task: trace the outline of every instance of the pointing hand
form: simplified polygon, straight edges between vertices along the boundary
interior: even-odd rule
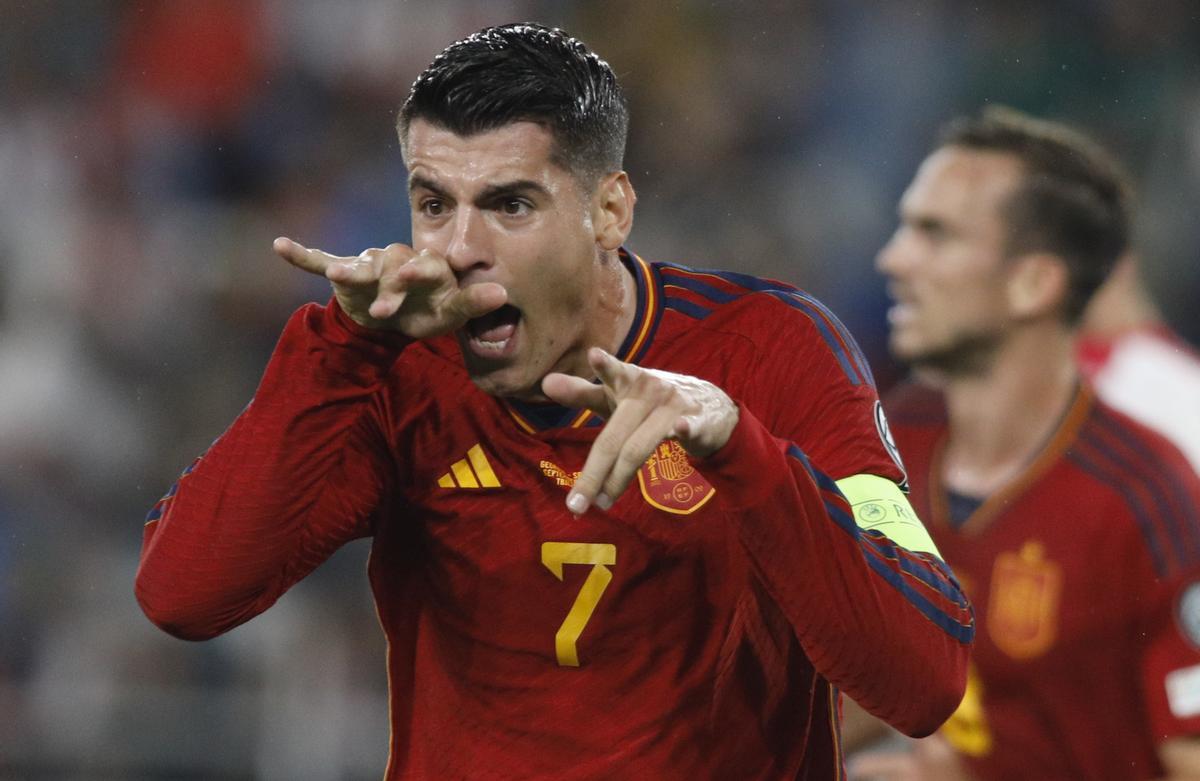
[[[507,291],[497,283],[478,283],[461,287],[446,259],[426,250],[418,253],[406,245],[395,243],[383,249],[368,249],[354,257],[341,257],[306,247],[282,236],[273,242],[274,251],[294,266],[308,272],[326,277],[332,284],[337,302],[349,317],[364,327],[400,332],[416,340],[451,332],[469,320],[497,309],[507,301]]]
[[[601,349],[593,348],[588,353],[588,362],[601,381],[598,385],[581,378],[559,373],[548,374],[543,380],[542,389],[546,396],[564,406],[589,409],[607,418],[607,423],[593,444],[583,469],[567,499],[568,508],[574,513],[581,514],[593,503],[605,510],[622,494],[640,467],[664,439],[675,438],[693,457],[705,457],[719,450],[728,440],[738,420],[738,407],[721,389],[710,383],[693,377],[641,367],[620,361]]]

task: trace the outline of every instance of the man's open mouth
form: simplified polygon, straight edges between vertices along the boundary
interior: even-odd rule
[[[494,311],[468,321],[465,326],[471,350],[481,357],[505,357],[514,346],[517,326],[521,318],[521,311],[508,303]]]

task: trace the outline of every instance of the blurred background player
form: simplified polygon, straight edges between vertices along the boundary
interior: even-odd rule
[[[1107,779],[1184,778],[1200,771],[1200,479],[1171,443],[1095,398],[1074,364],[1075,332],[1085,307],[1127,248],[1130,217],[1125,177],[1104,150],[1065,127],[995,107],[950,124],[900,201],[900,226],[877,260],[895,302],[889,313],[891,350],[926,384],[902,387],[888,400],[896,440],[909,468],[913,501],[972,598],[980,625],[967,694],[947,726],[909,755],[865,755],[853,765],[858,778]]]
[[[415,81],[396,124],[408,172],[414,241],[341,258],[279,238],[274,250],[298,268],[331,280],[335,295],[327,306],[306,305],[289,319],[252,403],[149,513],[135,592],[149,619],[181,639],[210,639],[262,613],[343,544],[371,536],[369,577],[385,634],[392,724],[388,778],[841,778],[839,690],[907,734],[928,735],[952,712],[962,693],[974,621],[969,606],[901,493],[902,469],[891,449],[870,372],[850,335],[822,305],[795,288],[747,275],[648,263],[623,248],[633,223],[635,195],[622,163],[629,115],[616,77],[606,62],[560,29],[515,23],[481,30],[447,47]]]

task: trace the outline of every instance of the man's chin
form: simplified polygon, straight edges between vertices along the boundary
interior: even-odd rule
[[[923,350],[912,344],[907,340],[900,337],[894,332],[889,337],[888,345],[889,351],[893,358],[898,362],[905,365],[912,366],[919,362],[927,351]]]
[[[523,401],[542,401],[546,400],[540,389],[540,378],[529,378],[515,366],[509,366],[487,369],[481,367],[473,366],[468,363],[467,370],[472,381],[482,392],[495,397]]]
[[[892,355],[898,362],[907,366],[924,378],[946,379],[958,376],[973,376],[985,371],[996,346],[994,340],[982,339],[963,339],[956,343],[938,348],[920,347],[893,339],[889,345]]]

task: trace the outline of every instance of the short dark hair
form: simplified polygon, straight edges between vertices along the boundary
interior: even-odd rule
[[[1004,106],[989,106],[976,117],[960,117],[945,125],[940,136],[940,145],[1012,154],[1024,165],[1024,178],[1005,206],[1004,213],[1008,228],[1008,254],[1013,255],[1044,250],[1060,256],[1067,265],[1070,286],[1063,313],[1069,323],[1077,323],[1089,301],[1127,248],[1130,240],[1132,196],[1128,177],[1116,159],[1094,141],[1068,125],[1034,118]]]
[[[489,131],[516,121],[531,121],[543,125],[553,134],[555,146],[552,159],[589,187],[604,174],[622,169],[628,125],[628,110],[623,93],[610,66],[578,40],[561,30],[527,22],[486,28],[448,46],[416,79],[396,121],[402,146],[406,144],[409,127],[418,118],[463,136]]]

